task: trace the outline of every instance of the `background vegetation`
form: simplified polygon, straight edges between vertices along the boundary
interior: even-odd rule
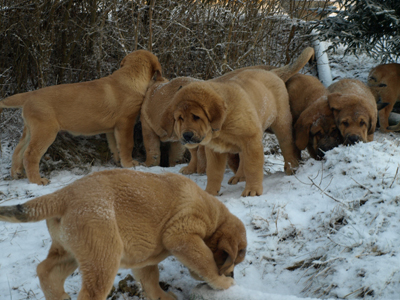
[[[260,64],[279,65],[286,64],[311,42],[311,28],[306,26],[304,20],[320,18],[318,14],[328,5],[329,1],[261,0],[232,1],[155,0],[1,0],[0,5],[0,99],[13,94],[33,90],[51,85],[91,80],[109,75],[119,67],[119,63],[125,55],[137,49],[147,49],[157,55],[162,65],[165,77],[189,76],[204,79],[212,78],[239,67]],[[3,111],[0,121],[0,139],[6,138],[12,147],[17,143],[22,129],[22,124],[19,111],[7,109]],[[65,144],[75,144],[68,141],[58,146],[65,150]],[[51,156],[55,160],[61,159],[63,155],[56,156]]]

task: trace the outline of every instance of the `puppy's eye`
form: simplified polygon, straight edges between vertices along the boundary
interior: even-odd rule
[[[349,127],[349,123],[347,121],[343,121],[345,122],[342,122],[342,125],[346,127]]]
[[[366,124],[366,122],[364,121],[360,121],[360,126],[365,126]]]
[[[196,115],[193,114],[193,120],[195,120],[195,121],[200,119],[200,117]]]

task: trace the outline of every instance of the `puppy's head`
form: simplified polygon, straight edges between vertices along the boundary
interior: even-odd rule
[[[347,94],[333,93],[328,96],[329,105],[333,112],[335,121],[344,140],[344,145],[351,145],[360,142],[367,142],[367,136],[374,133],[376,127],[377,117],[377,110],[376,106],[369,105],[363,98],[353,94]]]
[[[214,233],[208,240],[205,240],[206,245],[210,248],[213,254],[215,262],[219,272],[219,275],[223,275],[233,277],[234,275],[234,267],[245,259],[247,243],[245,227],[242,222],[235,216],[229,213],[229,215],[224,222]]]
[[[201,144],[206,145],[212,138],[214,132],[218,132],[221,128],[226,117],[226,104],[216,91],[210,87],[208,83],[204,82],[195,82],[189,84],[178,91],[174,98],[174,117],[175,121],[174,130],[180,141],[184,145],[189,148],[193,148]]]
[[[135,76],[146,73],[146,71],[149,71],[149,78],[146,78],[146,80],[150,80],[154,76],[156,76],[156,81],[161,81],[166,80],[162,76],[162,70],[161,65],[156,56],[150,52],[145,50],[138,50],[131,53],[124,57],[120,64],[120,68],[126,68],[131,70]]]
[[[333,114],[328,104],[326,97],[322,97],[311,105],[305,110],[301,114],[299,118],[294,125],[295,143],[298,149],[304,150],[309,144],[315,152],[309,154],[316,159],[322,159],[326,151],[330,150],[338,145],[342,144],[343,140],[337,127],[335,121]]]

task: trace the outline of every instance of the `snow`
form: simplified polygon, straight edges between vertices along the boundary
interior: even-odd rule
[[[243,221],[247,229],[248,247],[245,261],[235,268],[236,285],[225,291],[215,291],[191,278],[188,271],[175,258],[171,257],[160,263],[160,280],[170,284],[170,289],[181,299],[225,300],[248,299],[292,300],[325,298],[334,299],[362,298],[369,299],[398,299],[400,288],[400,208],[400,138],[398,133],[386,134],[376,132],[374,141],[370,143],[360,143],[353,146],[340,146],[326,153],[324,160],[316,161],[304,154],[303,162],[294,176],[286,176],[283,171],[283,161],[274,136],[267,134],[264,141],[265,154],[264,195],[257,197],[240,197],[244,184],[228,185],[228,179],[233,175],[231,171],[226,171],[219,199],[237,216]],[[45,258],[51,243],[45,222],[22,224],[0,222],[0,299],[44,299],[36,273],[36,265]],[[50,193],[61,188],[83,176],[79,170],[53,171],[50,178],[52,183],[44,187],[31,184],[25,179],[0,182],[0,205],[16,205],[34,197]],[[379,63],[366,57],[343,57],[339,54],[330,59],[334,80],[345,77],[366,79],[369,69]],[[80,276],[78,271],[67,279],[65,289],[75,300],[80,289]],[[12,149],[3,142],[3,155],[0,170],[2,178],[9,174]],[[178,173],[183,164],[171,168],[151,167],[135,167],[139,171],[156,173],[171,172]],[[189,175],[200,187],[205,188],[207,179],[205,175]],[[121,269],[115,280],[115,285],[131,271]],[[112,166],[93,166],[91,172],[113,168]],[[118,299],[127,299],[122,293]]]

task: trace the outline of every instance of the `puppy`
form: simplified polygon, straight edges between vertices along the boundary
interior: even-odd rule
[[[379,65],[371,70],[368,77],[368,85],[375,97],[375,100],[378,102],[389,103],[386,107],[379,112],[380,131],[385,132],[396,130],[400,130],[400,125],[396,126],[392,126],[388,128],[389,123],[388,121],[389,115],[392,110],[394,105],[400,98],[400,64],[393,63],[391,64],[387,64]]]
[[[294,129],[294,136],[295,144],[298,150],[297,155],[300,160],[300,150],[307,149],[311,157],[318,160],[322,158],[325,152],[339,145],[343,142],[327,100],[328,91],[320,81],[315,76],[300,74],[296,74],[286,82],[286,87],[288,91],[290,107],[293,119]]]
[[[179,77],[170,81],[166,80],[156,82],[150,86],[146,93],[144,101],[141,110],[140,117],[142,125],[143,141],[146,152],[146,160],[144,164],[149,167],[160,165],[161,152],[160,151],[160,142],[170,142],[169,165],[174,166],[177,161],[181,160],[186,149],[180,142],[173,129],[174,124],[173,113],[171,109],[171,100],[177,91],[189,83],[199,80],[188,77]],[[191,159],[188,166],[184,167],[179,171],[185,174],[198,173],[204,173],[204,160],[201,155],[205,152],[201,148],[198,154],[197,149],[190,149],[191,155]],[[165,117],[166,116],[171,116],[171,118]]]
[[[174,130],[181,142],[189,148],[195,148],[200,144],[206,146],[207,172],[207,184],[206,191],[213,195],[218,194],[224,174],[228,153],[239,153],[240,163],[238,171],[243,170],[238,176],[245,177],[246,183],[242,196],[253,196],[262,194],[263,168],[264,158],[262,140],[263,132],[269,128],[276,134],[285,160],[285,174],[292,174],[298,166],[298,162],[295,156],[292,134],[292,117],[290,111],[288,96],[283,78],[288,79],[304,66],[314,53],[313,48],[307,48],[293,64],[270,71],[254,68],[246,68],[234,74],[228,74],[212,80],[189,83],[178,91],[174,96],[173,103]]]
[[[52,244],[47,258],[38,265],[37,272],[46,300],[71,299],[64,289],[64,280],[79,266],[82,277],[82,287],[77,299],[105,299],[113,285],[114,279],[119,268],[131,268],[136,280],[141,283],[148,299],[172,300],[177,298],[172,292],[165,293],[159,285],[159,270],[157,264],[172,254],[193,273],[216,289],[226,289],[235,283],[232,277],[234,266],[244,260],[247,245],[245,228],[242,222],[230,212],[220,201],[203,191],[192,181],[184,176],[170,173],[161,174],[143,173],[131,170],[116,169],[91,174],[54,193],[36,198],[21,205],[0,207],[0,220],[10,222],[33,222],[45,219],[52,239]]]
[[[133,128],[147,89],[153,76],[157,72],[157,80],[162,80],[161,66],[156,56],[146,50],[139,50],[128,55],[121,61],[121,68],[108,77],[86,82],[53,86],[12,96],[0,101],[0,108],[8,108],[22,107],[22,114],[25,124],[21,139],[14,152],[12,159],[11,177],[16,178],[22,177],[24,169],[30,182],[40,185],[48,184],[49,180],[40,176],[39,169],[39,161],[48,148],[54,141],[59,131],[67,131],[74,135],[92,135],[106,132],[109,147],[116,161],[120,161],[123,167],[133,167],[136,163],[132,160],[133,138]]]
[[[328,98],[329,107],[333,110],[334,119],[344,140],[344,145],[351,145],[360,142],[369,142],[373,140],[377,119],[377,112],[378,108],[373,95],[369,88],[365,84],[358,80],[354,79],[343,79],[331,84],[328,88],[329,93]],[[388,103],[379,106],[379,108],[383,108]]]

